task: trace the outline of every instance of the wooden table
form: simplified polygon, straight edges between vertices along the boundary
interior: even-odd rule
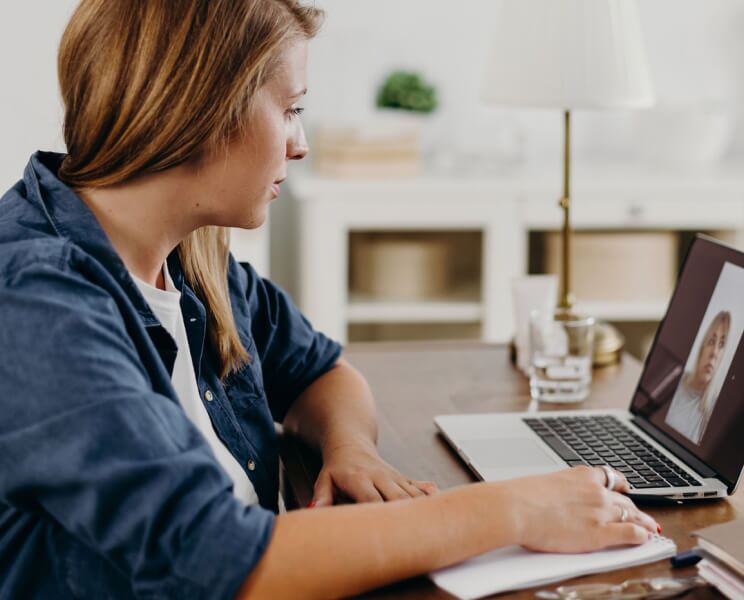
[[[467,342],[442,342],[436,343],[357,344],[349,346],[346,356],[365,375],[371,386],[378,404],[379,448],[382,457],[410,478],[434,481],[443,489],[472,482],[476,479],[436,430],[433,419],[436,414],[477,412],[524,411],[532,408],[526,379],[510,364],[507,347]],[[681,551],[692,547],[691,531],[709,525],[744,517],[744,494],[739,493],[727,500],[705,501],[682,506],[644,507],[663,526],[664,535],[673,538]],[[583,408],[627,408],[641,370],[640,362],[626,355],[620,365],[596,370],[590,397],[579,406]],[[282,439],[283,489],[289,507],[306,505],[312,497],[312,486],[320,466],[317,456],[292,438]],[[366,594],[365,598],[441,599],[452,598],[449,594],[437,588],[425,577],[418,577]],[[695,567],[672,571],[668,560],[653,564],[582,578],[581,582],[619,582],[632,577],[693,575]],[[685,598],[718,598],[717,591],[706,589],[690,593]],[[512,598],[534,598],[534,590],[504,595]]]

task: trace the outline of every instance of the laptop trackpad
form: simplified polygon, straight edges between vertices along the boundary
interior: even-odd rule
[[[475,439],[462,441],[462,448],[475,466],[485,469],[512,469],[527,468],[530,473],[532,468],[555,467],[562,463],[553,458],[536,440],[525,438],[504,439]]]

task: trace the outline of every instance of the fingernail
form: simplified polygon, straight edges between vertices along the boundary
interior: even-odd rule
[[[307,506],[307,508],[313,508],[315,507],[317,503],[316,500],[312,500]]]
[[[661,534],[662,533],[662,529],[660,525],[658,523],[657,525],[657,530],[658,534]]]

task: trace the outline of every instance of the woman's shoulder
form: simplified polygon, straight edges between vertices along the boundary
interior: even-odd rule
[[[74,268],[77,251],[70,239],[59,235],[40,205],[29,192],[23,178],[0,197],[0,286],[7,285],[12,281],[22,284],[25,280],[18,275],[28,275],[35,272],[67,272]]]
[[[49,274],[57,272],[61,273],[73,270],[74,260],[74,248],[70,241],[62,238],[50,236],[28,237],[0,242],[0,285],[10,285],[13,280],[19,280],[19,276],[24,274],[29,275],[35,272],[43,272]]]
[[[0,296],[4,308],[0,315],[0,319],[5,322],[21,320],[31,304],[37,305],[44,304],[46,308],[40,316],[53,320],[57,312],[85,308],[110,316],[115,305],[114,295],[106,281],[110,278],[103,268],[81,248],[68,239],[54,236],[39,236],[0,243]]]

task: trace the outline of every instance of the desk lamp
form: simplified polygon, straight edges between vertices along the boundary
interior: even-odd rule
[[[493,40],[486,73],[483,95],[485,101],[499,106],[559,109],[563,112],[564,129],[563,158],[563,191],[559,204],[563,211],[559,308],[571,309],[574,304],[570,283],[571,249],[570,203],[571,191],[571,112],[575,109],[627,109],[647,107],[653,104],[653,94],[635,0],[499,0],[500,5],[492,35]]]

